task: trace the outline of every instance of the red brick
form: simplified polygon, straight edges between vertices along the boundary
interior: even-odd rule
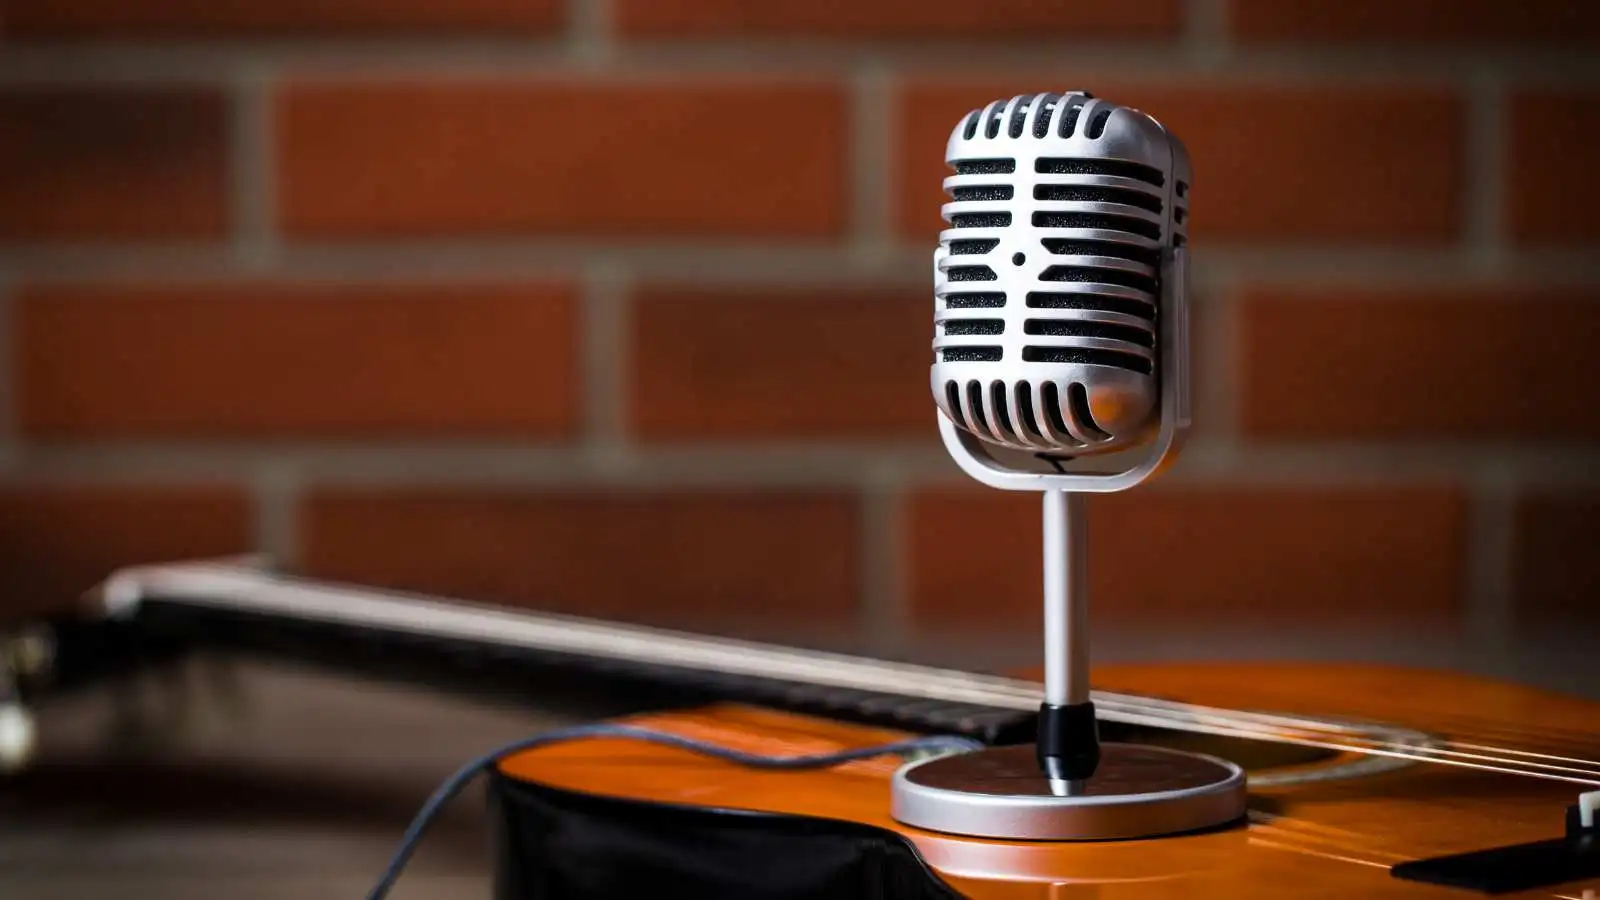
[[[315,494],[305,507],[303,560],[310,571],[325,577],[540,609],[651,622],[831,623],[851,619],[857,607],[860,581],[859,523],[852,499],[838,494],[721,492],[582,492],[524,493],[411,489],[398,492],[327,490]]]
[[[1136,624],[1141,628],[1203,620],[1221,627],[1301,621],[1370,625],[1375,621],[1445,621],[1461,608],[1466,503],[1455,490],[1423,487],[1294,489],[1220,485],[1189,489],[1158,487],[1090,498],[1088,505],[1091,604],[1095,621]],[[1041,553],[1039,494],[958,489],[923,492],[908,503],[911,609],[920,628],[1040,627]]]
[[[314,35],[413,34],[428,36],[444,33],[478,32],[488,34],[550,32],[564,20],[562,0],[276,0],[270,3],[253,0],[146,0],[137,4],[109,0],[15,0],[0,7],[4,32],[27,37],[76,38],[210,37],[215,38]]]
[[[1559,492],[1552,491],[1523,497],[1517,507],[1513,586],[1517,620],[1543,624],[1600,619],[1600,556],[1595,553],[1595,536],[1600,533],[1600,494],[1590,489]]]
[[[234,438],[432,435],[550,436],[571,433],[577,420],[576,319],[573,291],[561,285],[475,286],[345,286],[253,283],[202,286],[36,287],[18,297],[15,360],[20,427],[28,435],[56,438]]]
[[[1594,212],[1600,201],[1600,179],[1593,170],[1593,146],[1600,141],[1600,92],[1592,91],[1526,92],[1509,97],[1507,108],[1508,140],[1504,171],[1507,224],[1511,235],[1521,243],[1593,241],[1600,238],[1600,219]]]
[[[1600,9],[1583,0],[1529,0],[1511,5],[1498,0],[1271,0],[1231,0],[1227,15],[1234,37],[1244,41],[1324,41],[1328,42],[1397,41],[1426,43],[1477,42],[1500,44],[1510,41],[1589,41],[1600,35]]]
[[[846,216],[848,119],[846,98],[837,85],[727,78],[719,81],[676,78],[600,83],[427,82],[293,85],[279,100],[281,209],[286,229],[301,236],[482,234],[820,236],[840,233]]]
[[[945,147],[950,132],[966,113],[994,100],[1039,90],[1088,89],[1104,98],[1147,111],[1172,129],[1189,147],[1194,171],[1193,237],[1198,240],[1401,242],[1446,240],[1459,233],[1463,177],[1463,106],[1449,91],[1396,85],[1377,92],[1364,87],[1330,85],[1110,84],[1054,73],[1027,80],[958,82],[943,80],[911,84],[900,96],[896,116],[901,125],[893,154],[900,178],[894,203],[899,230],[915,239],[933,241],[940,227]]]
[[[931,307],[925,293],[818,288],[773,290],[703,289],[659,287],[642,291],[633,316],[630,404],[634,431],[646,439],[772,438],[933,436],[935,430],[928,384],[932,333]]]
[[[1600,420],[1594,416],[1600,393],[1587,361],[1600,340],[1600,304],[1571,290],[1478,287],[1453,291],[1443,288],[1364,293],[1349,290],[1293,291],[1265,288],[1246,290],[1240,302],[1239,408],[1241,429],[1250,434],[1270,438],[1386,440],[1440,438],[1525,440],[1600,437]]]
[[[853,0],[849,2],[810,2],[803,0],[615,0],[618,29],[625,35],[643,37],[765,37],[890,39],[943,38],[1007,38],[1029,40],[1080,38],[1174,38],[1184,25],[1182,0],[1131,0],[1114,4],[1089,0],[993,0],[984,4],[961,0]]]
[[[11,486],[0,487],[0,569],[5,572],[6,592],[0,603],[0,617],[53,610],[62,613],[117,567],[217,556],[250,551],[253,543],[248,502],[240,492],[229,488],[86,486]]]
[[[0,144],[0,240],[31,242],[57,240],[194,238],[222,235],[227,223],[226,110],[220,94],[201,90],[133,89],[8,89],[0,90],[0,128],[7,136]]]

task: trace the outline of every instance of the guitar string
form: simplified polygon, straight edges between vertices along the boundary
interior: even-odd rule
[[[1564,726],[1543,724],[1535,727],[1518,728],[1495,720],[1457,713],[1441,716],[1436,710],[1426,707],[1392,706],[1392,714],[1400,716],[1415,714],[1436,721],[1462,724],[1450,727],[1453,734],[1477,734],[1494,741],[1489,735],[1552,740],[1595,749],[1600,742],[1600,735],[1596,731],[1570,728]]]
[[[1517,774],[1600,786],[1600,761],[1572,760],[1597,768],[1585,769],[1538,763],[1443,747],[1391,742],[1365,737],[1360,726],[1331,723],[1276,714],[1220,710],[1171,701],[1149,701],[1129,696],[1100,693],[1096,700],[1097,710],[1102,709],[1131,724],[1205,731],[1219,735],[1282,741],[1349,752],[1378,754],[1424,762],[1435,762],[1510,774]],[[997,679],[1006,690],[994,693],[992,701],[1025,699],[1029,709],[1038,702],[1037,688],[1013,679]],[[924,674],[939,681],[957,680],[972,688],[978,686],[963,673],[933,669]],[[1318,732],[1331,732],[1339,737],[1334,739],[1318,736]],[[1589,776],[1575,779],[1558,773]],[[1498,753],[1501,748],[1487,748]]]
[[[1591,768],[1585,769],[1551,763],[1524,762],[1523,765],[1550,771],[1561,771],[1600,777],[1600,763],[1584,759],[1460,742],[1452,738],[1445,738],[1440,745],[1417,747],[1418,752],[1458,756],[1462,758],[1508,763],[1516,761],[1491,754],[1506,754],[1574,763]],[[1307,727],[1299,723],[1283,722],[1269,727],[1265,730],[1307,731],[1316,732],[1326,730],[1318,726]],[[1365,740],[1360,729],[1345,728],[1338,731],[1354,740]],[[1240,720],[1244,718],[1233,714],[1224,714],[1216,718]]]
[[[1443,730],[1446,736],[1441,743],[1448,745],[1447,751],[1468,757],[1489,758],[1486,754],[1504,754],[1576,764],[1600,769],[1600,762],[1580,757],[1548,753],[1537,750],[1504,747],[1461,739],[1474,736],[1469,732],[1458,731],[1447,726]],[[1306,727],[1307,720],[1280,716],[1261,717],[1235,711],[1219,711],[1223,717],[1259,721],[1290,729]],[[1336,729],[1353,736],[1358,736],[1366,730],[1358,727],[1354,728]],[[1314,730],[1337,730],[1315,720],[1310,720]],[[1572,770],[1569,766],[1558,766],[1553,768]]]
[[[1275,714],[1220,710],[1172,701],[1149,700],[1097,692],[1096,707],[1127,723],[1291,743],[1346,752],[1370,754],[1591,785],[1600,785],[1600,772],[1530,763],[1520,760],[1365,738],[1359,726],[1324,722]],[[848,681],[846,688],[905,695],[905,684],[886,684],[870,675],[892,669],[915,669],[922,678],[918,696],[1009,708],[1033,709],[1039,701],[1038,687],[1018,680],[924,667],[868,663],[867,677]],[[799,651],[760,654],[773,664],[784,656],[804,669],[812,668],[811,654]],[[1337,738],[1320,737],[1317,732],[1332,732]],[[828,681],[840,681],[836,669]],[[814,685],[818,672],[808,672]],[[1562,771],[1591,777],[1570,777]],[[827,659],[830,665],[843,660]]]
[[[180,596],[200,605],[234,607],[248,593],[246,605],[271,607],[306,618],[394,628],[424,635],[464,636],[487,643],[512,643],[537,649],[647,662],[694,671],[718,671],[750,677],[1012,709],[1035,709],[1041,697],[1039,686],[1020,680],[815,651],[802,651],[727,638],[711,638],[636,626],[620,626],[561,616],[536,617],[420,597],[318,585],[212,569],[197,581],[177,578]],[[1389,742],[1361,736],[1361,726],[1272,714],[1225,710],[1150,698],[1095,692],[1097,708],[1104,705],[1107,718],[1138,724],[1430,762],[1591,785],[1600,784],[1600,772],[1588,779],[1539,770],[1523,760],[1478,755],[1497,766],[1418,753],[1416,743]],[[216,595],[219,587],[232,588],[230,597]]]
[[[1548,773],[1564,773],[1588,777],[1581,780],[1600,782],[1600,765],[1587,760],[1570,760],[1588,768],[1533,762],[1485,753],[1472,752],[1449,740],[1430,744],[1384,741],[1346,731],[1323,735],[1317,728],[1265,726],[1224,716],[1176,716],[1165,710],[1140,711],[1137,704],[1107,706],[1117,719],[1138,718],[1140,724],[1170,723],[1169,727],[1187,728],[1200,726],[1229,732],[1235,736],[1250,736],[1258,739],[1320,744],[1342,742],[1341,746],[1356,744],[1387,750],[1402,749],[1410,757],[1418,760],[1472,766],[1478,763],[1493,763],[1496,771],[1510,771],[1543,777]],[[1499,753],[1501,748],[1486,748]]]
[[[1478,724],[1477,720],[1471,717],[1447,716],[1436,719],[1441,723],[1440,727],[1446,729],[1453,735],[1489,743],[1511,739],[1536,740],[1587,750],[1600,749],[1600,734],[1593,732],[1587,734],[1573,730],[1552,728],[1520,728]]]
[[[1265,735],[1279,735],[1283,732],[1331,732],[1353,740],[1384,745],[1363,736],[1367,730],[1361,726],[1340,724],[1278,714],[1210,709],[1189,704],[1096,692],[1097,706],[1112,710],[1132,710],[1137,713],[1142,708],[1160,713],[1174,713],[1185,722],[1200,714],[1218,723],[1241,722],[1260,728],[1247,729]],[[1540,770],[1588,775],[1600,778],[1600,762],[1570,757],[1446,740],[1447,746],[1406,746],[1420,753],[1429,753],[1503,764],[1507,766],[1519,764]],[[1594,767],[1583,769],[1547,763],[1532,763],[1491,755],[1498,753],[1571,762]],[[1005,694],[1022,693],[1030,703],[1036,701],[1027,683],[1005,679]],[[965,673],[941,672],[943,677],[960,676]]]
[[[1180,726],[1184,729],[1223,736],[1273,740],[1285,743],[1337,751],[1382,756],[1420,762],[1439,763],[1467,769],[1530,777],[1582,785],[1589,787],[1600,787],[1600,772],[1594,777],[1586,778],[1532,771],[1512,765],[1496,765],[1441,759],[1416,753],[1414,748],[1398,744],[1393,748],[1382,746],[1348,744],[1332,740],[1322,740],[1300,736],[1271,735],[1266,732],[1195,723]],[[1171,720],[1161,716],[1142,716],[1129,713],[1122,721],[1159,727],[1178,727],[1171,724]]]

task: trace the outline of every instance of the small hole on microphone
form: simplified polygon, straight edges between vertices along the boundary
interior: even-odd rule
[[[1097,139],[1101,137],[1104,132],[1107,122],[1111,114],[1112,110],[1107,108],[1101,108],[1092,118],[1084,135],[1091,139]]]
[[[1021,252],[1017,252],[1012,257],[1012,261],[1014,265],[1021,266],[1025,264],[1026,260],[1025,254]]]
[[[1083,428],[1095,438],[1103,440],[1109,438],[1110,434],[1100,427],[1093,416],[1085,387],[1082,383],[1074,382],[1069,385],[1068,392],[1068,402],[1074,416]]]
[[[1006,393],[1006,382],[997,380],[991,383],[990,397],[994,412],[998,433],[1003,438],[1011,437],[1015,431],[1009,415]]]
[[[1021,420],[1028,436],[1037,439],[1042,439],[1042,432],[1036,419],[1032,397],[1032,391],[1030,383],[1026,381],[1017,382],[1015,390]]]
[[[1042,387],[1041,398],[1048,424],[1055,432],[1057,437],[1077,442],[1067,427],[1062,411],[1059,390],[1055,382],[1046,382]]]

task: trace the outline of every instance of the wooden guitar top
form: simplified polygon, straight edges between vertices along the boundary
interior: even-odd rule
[[[1132,841],[1065,843],[988,841],[942,835],[901,825],[889,816],[889,778],[902,761],[885,757],[820,771],[787,772],[750,769],[651,744],[595,738],[512,755],[500,765],[503,774],[557,789],[678,805],[769,812],[854,822],[895,832],[908,838],[929,868],[959,893],[976,898],[1323,897],[1466,898],[1482,894],[1395,879],[1388,868],[1408,860],[1560,837],[1565,809],[1584,787],[1519,775],[1424,763],[1409,764],[1378,774],[1319,779],[1315,775],[1347,757],[1252,770],[1252,775],[1292,776],[1289,783],[1252,787],[1249,823],[1218,832]],[[1555,756],[1600,760],[1600,703],[1475,678],[1402,668],[1349,665],[1198,665],[1110,666],[1094,673],[1097,688],[1238,710],[1258,710],[1382,722],[1445,736],[1501,759],[1536,761]],[[900,733],[737,705],[718,705],[685,712],[639,716],[626,720],[764,754],[803,754],[874,744],[901,737]],[[1600,879],[1499,896],[1579,898],[1600,897]]]

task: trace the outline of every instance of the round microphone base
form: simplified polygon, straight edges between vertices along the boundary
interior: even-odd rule
[[[998,747],[910,764],[895,774],[892,785],[892,816],[901,823],[928,830],[969,837],[1021,840],[1084,841],[1156,837],[1217,827],[1241,820],[1246,812],[1245,776],[1241,767],[1213,757],[1155,747],[1113,743],[1102,745],[1100,763],[1093,777],[1080,782],[1052,782],[1042,774],[1032,745]]]

